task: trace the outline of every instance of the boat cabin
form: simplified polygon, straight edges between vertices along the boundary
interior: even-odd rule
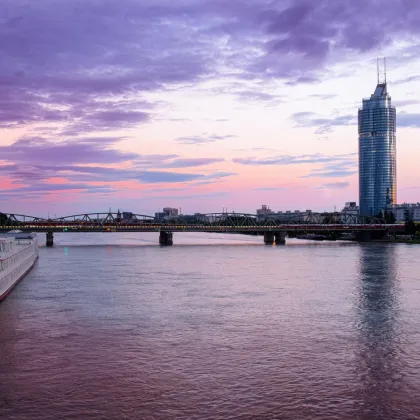
[[[14,244],[14,240],[12,240],[9,238],[0,238],[0,259],[4,259],[5,258],[13,251],[15,243]]]

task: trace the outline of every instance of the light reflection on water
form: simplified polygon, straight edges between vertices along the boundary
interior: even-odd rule
[[[0,306],[0,415],[16,419],[117,419],[121,418],[144,419],[202,418],[221,419],[420,419],[420,367],[420,291],[416,265],[420,247],[380,244],[319,243],[290,240],[285,247],[265,247],[261,237],[192,234],[174,235],[175,247],[158,247],[156,235],[78,235],[56,235],[57,248],[43,248],[36,267]]]
[[[400,330],[403,326],[399,317],[399,296],[400,292],[396,268],[398,264],[395,246],[386,245],[380,248],[367,245],[359,248],[360,269],[359,284],[359,299],[358,306],[359,318],[357,328],[359,332],[358,370],[360,380],[360,390],[361,400],[360,413],[366,413],[362,418],[404,418],[404,408],[398,405],[399,392],[404,394],[404,383],[403,379],[404,363],[401,353]]]

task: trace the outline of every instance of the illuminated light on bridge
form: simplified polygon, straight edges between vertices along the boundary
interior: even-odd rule
[[[345,232],[359,234],[363,232],[404,233],[406,227],[402,224],[386,224],[385,220],[373,217],[366,218],[355,215],[349,215],[344,221],[341,214],[334,214],[325,217],[321,224],[318,219],[305,218],[304,220],[293,215],[288,219],[268,215],[263,218],[257,215],[236,213],[216,213],[188,216],[187,215],[174,217],[162,221],[150,216],[130,213],[128,218],[122,218],[120,213],[104,212],[73,215],[51,219],[15,214],[0,213],[0,232],[15,229],[34,232],[47,232],[47,245],[52,246],[54,232],[160,232],[159,243],[163,245],[173,245],[173,232],[205,232],[263,234],[265,244],[285,244],[285,236],[300,233],[318,233],[332,234]]]

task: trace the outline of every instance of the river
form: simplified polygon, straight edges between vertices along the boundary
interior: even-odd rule
[[[285,246],[264,246],[262,237],[198,233],[174,234],[174,247],[159,247],[157,234],[83,234],[55,233],[55,248],[40,248],[40,257],[34,268],[0,305],[0,419],[90,419],[367,419],[420,419],[420,247],[401,244],[367,244],[289,240]]]

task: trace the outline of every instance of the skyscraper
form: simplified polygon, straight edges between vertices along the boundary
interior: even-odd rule
[[[396,110],[391,104],[391,98],[387,91],[386,70],[385,58],[382,63],[378,62],[378,80],[376,88],[371,97],[363,100],[363,106],[358,112],[359,150],[359,193],[360,215],[365,216],[373,215],[375,216],[389,204],[396,204]]]

